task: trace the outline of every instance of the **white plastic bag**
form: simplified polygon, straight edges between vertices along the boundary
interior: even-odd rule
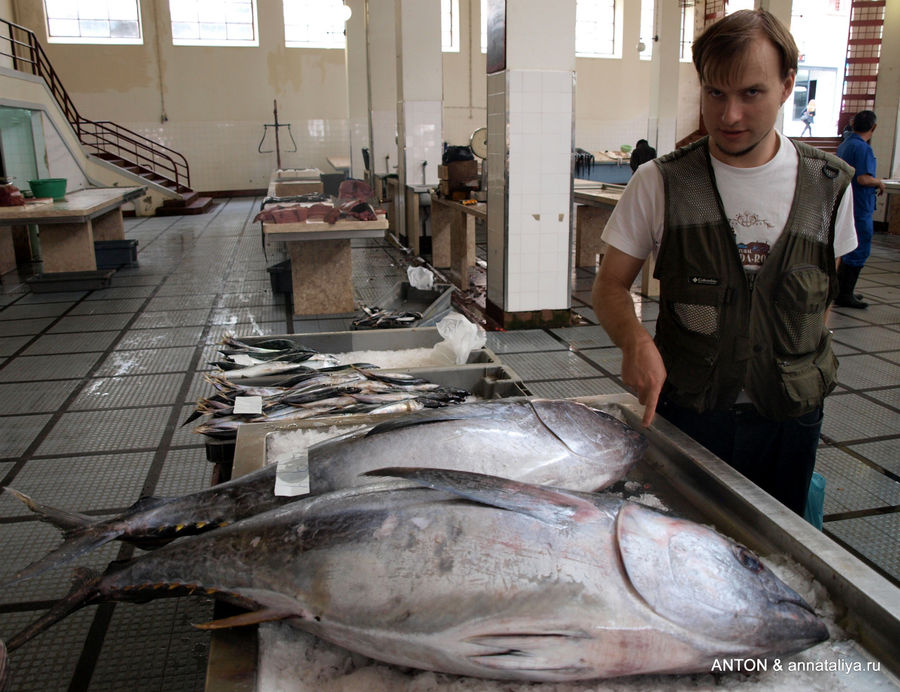
[[[434,282],[434,274],[425,267],[408,266],[407,271],[408,278],[411,286],[419,290],[432,290]]]
[[[460,365],[467,363],[470,352],[482,348],[486,342],[486,331],[480,326],[475,324],[459,313],[451,312],[436,324],[437,332],[445,339],[433,347],[435,359],[441,362],[448,362]]]

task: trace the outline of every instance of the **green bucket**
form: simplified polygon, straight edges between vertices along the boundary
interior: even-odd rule
[[[67,182],[67,178],[47,178],[49,179],[30,180],[29,185],[32,192],[36,198],[44,198],[51,197],[55,200],[60,200],[65,197]]]

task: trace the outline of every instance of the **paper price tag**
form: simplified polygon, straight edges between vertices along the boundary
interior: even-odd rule
[[[253,358],[246,354],[240,353],[242,354],[236,354],[232,356],[232,361],[238,365],[247,366],[251,366],[257,363]]]
[[[262,396],[237,396],[235,400],[233,411],[236,414],[262,414]]]
[[[309,493],[308,457],[305,449],[301,453],[289,460],[277,462],[275,489],[275,496],[294,496]]]

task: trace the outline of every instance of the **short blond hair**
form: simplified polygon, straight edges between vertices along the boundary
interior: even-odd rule
[[[793,70],[796,74],[799,57],[799,52],[791,33],[776,17],[766,10],[740,10],[710,25],[692,45],[693,61],[701,83],[730,83],[743,65],[748,46],[760,35],[769,39],[779,54],[781,66],[781,80],[787,79]]]

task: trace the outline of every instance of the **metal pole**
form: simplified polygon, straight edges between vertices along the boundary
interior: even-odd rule
[[[276,154],[277,167],[280,171],[281,167],[280,149],[279,134],[279,127],[277,111],[277,98],[274,102],[274,128],[275,132]]]

